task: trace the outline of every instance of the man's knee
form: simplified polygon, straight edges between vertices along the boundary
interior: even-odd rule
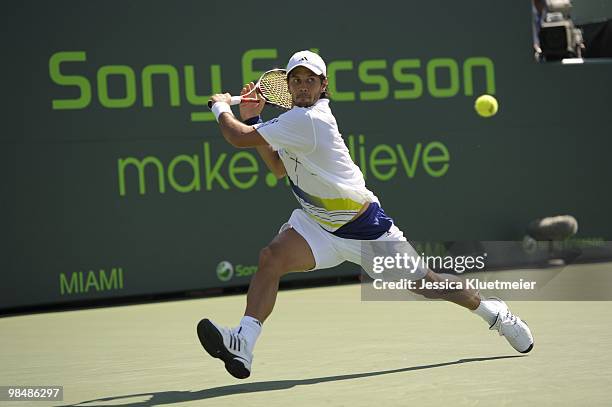
[[[280,277],[288,272],[283,256],[282,252],[279,250],[272,244],[265,247],[260,251],[259,258],[259,262],[258,273],[265,273],[269,275],[276,276]]]

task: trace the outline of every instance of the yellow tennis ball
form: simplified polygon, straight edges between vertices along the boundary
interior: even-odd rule
[[[490,117],[496,114],[498,110],[498,103],[494,96],[488,95],[482,95],[476,99],[475,105],[475,109],[478,114],[483,117]]]

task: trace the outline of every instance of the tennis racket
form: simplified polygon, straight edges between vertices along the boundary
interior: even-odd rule
[[[292,108],[293,106],[292,98],[289,92],[286,77],[286,70],[282,69],[273,69],[265,72],[259,79],[255,86],[256,91],[262,96],[265,101],[265,103],[276,107],[288,110]],[[230,104],[234,105],[242,103],[256,103],[260,101],[256,98],[251,98],[239,96],[232,96]],[[209,99],[208,104],[210,109],[214,103]]]

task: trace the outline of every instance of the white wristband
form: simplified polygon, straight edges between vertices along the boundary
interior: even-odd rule
[[[230,105],[224,102],[218,102],[214,103],[211,109],[213,113],[215,116],[217,123],[219,120],[219,118],[221,114],[225,112],[229,113],[233,115]]]

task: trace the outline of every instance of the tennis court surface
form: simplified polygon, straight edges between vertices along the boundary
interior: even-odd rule
[[[25,386],[64,385],[64,402],[0,402],[0,405],[154,406],[159,405],[186,406],[373,406],[440,405],[463,406],[537,406],[610,405],[612,376],[612,309],[609,302],[527,302],[521,301],[509,302],[511,309],[529,323],[535,338],[535,349],[528,355],[517,354],[496,332],[489,331],[480,318],[454,305],[440,302],[361,302],[359,284],[281,291],[273,314],[266,323],[256,349],[251,377],[241,382],[226,374],[221,362],[210,358],[200,346],[194,328],[200,318],[209,317],[224,325],[235,325],[242,314],[246,296],[241,295],[0,318],[0,384]]]

